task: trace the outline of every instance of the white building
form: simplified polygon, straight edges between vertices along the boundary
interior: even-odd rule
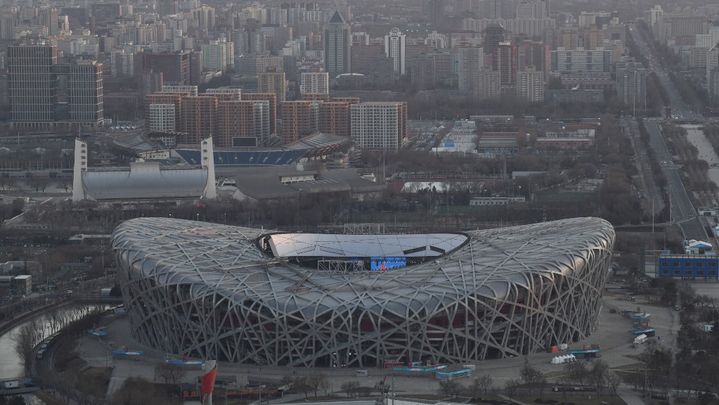
[[[176,112],[174,104],[149,104],[149,117],[147,117],[147,127],[149,131],[166,132],[172,132],[176,131]]]
[[[544,85],[545,81],[544,72],[529,68],[529,69],[517,72],[516,95],[523,100],[533,103],[544,101],[544,94],[545,90]]]
[[[221,87],[217,88],[207,89],[204,94],[209,95],[214,95],[219,96],[224,101],[229,100],[233,100],[237,101],[242,99],[242,89],[235,87]]]
[[[407,108],[405,102],[365,102],[351,105],[351,136],[354,143],[362,149],[397,151],[400,147],[406,131]]]
[[[552,51],[552,70],[559,73],[597,72],[610,72],[612,61],[612,51],[604,48],[586,49],[580,47],[573,49],[567,49],[562,46]]]
[[[393,60],[393,69],[395,74],[400,75],[405,75],[406,71],[406,36],[396,27],[391,30],[389,34],[384,37],[384,45],[385,55]]]
[[[301,75],[300,90],[301,94],[321,94],[325,95],[329,94],[329,74],[326,72],[303,72]]]

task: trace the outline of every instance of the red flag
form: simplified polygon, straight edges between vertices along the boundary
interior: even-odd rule
[[[201,388],[200,388],[203,399],[207,396],[211,396],[213,391],[216,378],[217,374],[217,366],[215,360],[211,360],[206,363],[205,369],[210,370],[202,376],[201,384]]]

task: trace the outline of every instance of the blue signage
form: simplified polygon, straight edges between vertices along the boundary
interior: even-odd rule
[[[407,263],[405,257],[371,257],[370,262],[370,271],[386,271],[406,267]]]

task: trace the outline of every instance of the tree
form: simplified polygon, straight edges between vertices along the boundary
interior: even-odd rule
[[[506,380],[504,389],[507,396],[511,397],[515,395],[517,391],[519,386],[521,385],[522,381],[517,379],[511,379],[507,381]]]
[[[584,362],[575,361],[573,362],[566,363],[565,367],[565,371],[569,380],[577,383],[581,385],[586,381],[589,372],[586,367]]]
[[[121,388],[117,390],[110,401],[110,405],[131,405],[142,404],[165,405],[172,405],[181,403],[176,399],[171,399],[171,393],[167,392],[160,387],[142,378],[136,377],[129,377],[123,384]]]
[[[475,398],[479,398],[483,395],[486,396],[492,388],[493,383],[493,379],[490,375],[486,374],[475,378],[470,388],[472,396]]]
[[[314,394],[315,399],[318,398],[318,393],[321,388],[325,388],[327,383],[327,378],[325,374],[318,374],[312,375],[306,378],[306,383]]]
[[[347,394],[348,398],[349,398],[353,397],[356,393],[360,385],[359,382],[355,381],[347,381],[341,385],[341,389]]]
[[[36,337],[40,328],[39,324],[35,321],[26,324],[21,327],[19,333],[15,338],[15,350],[21,361],[23,362],[26,372],[30,371],[32,365],[33,355],[33,350],[36,343]]]
[[[451,380],[447,380],[445,381],[440,381],[439,386],[440,384],[439,393],[442,395],[449,396],[453,398],[459,395],[461,391],[462,387],[458,382]]]
[[[615,393],[616,395],[618,386],[620,385],[622,381],[621,377],[617,374],[611,371],[607,374],[606,378],[607,380],[607,384],[614,395]]]
[[[158,364],[155,368],[155,379],[161,381],[165,383],[174,385],[179,383],[183,379],[186,374],[186,370],[181,367],[174,365],[168,364],[163,362]]]
[[[538,388],[541,396],[546,383],[546,379],[543,373],[539,370],[530,365],[527,358],[525,357],[524,365],[520,371],[520,377],[522,381],[526,384],[530,386],[530,390],[534,388]]]
[[[607,384],[607,380],[609,373],[609,367],[607,363],[601,360],[595,361],[589,375],[590,382],[594,385],[599,394],[605,388]]]

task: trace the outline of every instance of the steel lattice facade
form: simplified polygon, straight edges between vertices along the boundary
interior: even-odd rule
[[[595,218],[579,218],[506,228],[465,232],[466,242],[453,251],[427,262],[385,272],[325,272],[299,266],[263,253],[257,241],[265,232],[261,230],[164,218],[139,218],[122,223],[113,234],[113,246],[120,269],[123,293],[134,337],[140,342],[163,351],[194,357],[243,363],[298,366],[374,366],[389,361],[430,361],[453,363],[520,355],[546,349],[550,345],[580,340],[592,333],[601,307],[601,294],[607,279],[615,233],[609,222]]]

